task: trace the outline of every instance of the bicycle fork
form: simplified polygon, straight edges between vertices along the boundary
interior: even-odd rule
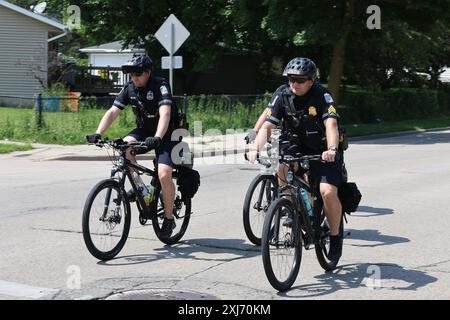
[[[121,216],[120,212],[124,189],[124,183],[125,181],[123,176],[118,178],[119,186],[119,191],[116,199],[113,199],[113,201],[116,206],[112,215],[112,221],[118,224],[120,224],[121,220]],[[107,191],[104,203],[102,215],[100,218],[100,221],[104,222],[108,220],[107,217],[109,210],[109,206],[111,198],[112,190],[112,188],[108,188]],[[111,178],[113,178],[119,170],[118,168],[113,168],[111,172]]]

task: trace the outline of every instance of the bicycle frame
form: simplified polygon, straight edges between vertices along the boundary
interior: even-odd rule
[[[281,197],[289,197],[297,214],[294,214],[293,221],[293,235],[299,235],[300,228],[303,226],[308,236],[313,240],[316,245],[319,241],[319,235],[315,230],[313,222],[307,213],[307,209],[303,200],[299,194],[299,189],[302,188],[306,190],[314,199],[313,204],[313,216],[317,221],[322,209],[322,205],[320,193],[315,189],[314,184],[310,184],[300,177],[294,175],[294,164],[290,162],[288,172],[292,172],[293,178],[292,183],[287,183],[282,187],[279,195]],[[305,174],[309,174],[309,164],[306,159],[306,165],[308,168]],[[278,234],[278,226],[275,226],[275,234]]]
[[[138,205],[138,210],[146,210],[145,213],[149,213],[150,208],[145,203],[144,199],[138,190],[137,186],[132,176],[132,172],[135,171],[141,174],[146,174],[158,180],[158,176],[155,170],[153,170],[133,162],[126,158],[126,150],[135,144],[132,143],[125,147],[123,146],[112,145],[113,148],[120,150],[120,155],[118,156],[117,163],[113,162],[114,166],[111,170],[111,178],[117,180],[121,191],[119,195],[117,201],[119,205],[122,201],[123,194],[125,191],[125,184],[127,177],[135,193]],[[105,203],[103,211],[102,218],[106,217],[110,201],[111,194],[111,190],[108,190],[105,199]],[[134,169],[136,170],[129,170]]]
[[[272,198],[272,200],[278,197],[280,190],[278,186],[271,186],[270,182],[268,185],[267,180],[264,180],[258,196],[257,202],[255,204],[253,208],[259,211],[264,210],[264,208],[261,208],[262,201],[264,194],[265,193],[266,193],[266,197],[267,199]],[[266,169],[271,167],[271,163],[266,160],[271,158],[270,157],[266,159],[265,159],[261,157],[258,157],[257,161],[266,168]],[[265,173],[264,174],[260,174],[260,175],[267,176],[272,176],[276,179],[278,179],[278,176],[275,172],[273,175]],[[274,192],[274,197],[270,196],[272,191]],[[245,154],[246,161],[247,160],[248,160],[246,156]]]
[[[160,186],[157,172],[144,166],[138,164],[133,162],[126,158],[126,151],[121,149],[120,154],[118,158],[117,164],[111,170],[111,178],[114,178],[119,172],[119,175],[117,179],[121,190],[125,192],[125,184],[127,177],[136,195],[136,199],[139,205],[138,208],[140,210],[144,210],[145,215],[152,215],[151,206],[147,206],[142,195],[138,190],[138,188],[132,176],[132,171],[137,172],[140,174],[145,174],[154,178],[156,181],[159,191],[155,195],[156,200],[159,196]],[[110,197],[110,192],[109,190],[107,196],[105,200],[105,208],[107,203],[109,203]],[[178,172],[174,169],[172,173],[173,178],[178,178]],[[119,201],[123,200],[121,198],[120,197]],[[119,195],[121,197],[124,195]]]

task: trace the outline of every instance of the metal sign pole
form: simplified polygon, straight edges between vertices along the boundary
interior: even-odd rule
[[[173,93],[174,89],[174,69],[181,69],[183,64],[182,60],[182,56],[176,56],[174,55],[181,45],[189,37],[190,33],[175,16],[176,15],[171,14],[165,21],[158,30],[155,34],[155,38],[160,42],[169,54],[169,56],[163,57],[161,59],[161,65],[162,69],[169,69],[169,81],[172,93]]]
[[[170,39],[171,43],[170,48],[170,62],[169,77],[170,87],[173,95],[174,90],[173,85],[173,74],[174,60],[173,56],[174,52],[175,32],[175,27],[173,23],[171,23],[171,33]]]

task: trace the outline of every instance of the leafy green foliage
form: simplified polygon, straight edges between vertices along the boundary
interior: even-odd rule
[[[174,13],[192,34],[176,54],[184,56],[184,68],[179,71],[187,83],[195,82],[197,72],[213,70],[218,55],[227,52],[251,55],[259,66],[261,85],[275,76],[272,69],[274,59],[285,65],[293,56],[308,56],[316,62],[320,69],[321,81],[336,84],[329,77],[333,66],[339,66],[330,76],[351,84],[359,84],[375,90],[383,90],[394,87],[439,87],[438,77],[450,59],[450,2],[446,0],[341,0],[320,1],[312,0],[295,1],[281,0],[217,0],[213,1],[185,0],[181,2],[173,0],[148,1],[144,0],[49,0],[46,12],[58,13],[61,20],[68,19],[67,6],[78,5],[81,9],[81,28],[72,32],[65,42],[61,39],[61,49],[67,56],[75,58],[80,47],[94,45],[117,40],[125,40],[125,45],[134,44],[145,48],[159,66],[159,58],[167,54],[153,35],[168,16]],[[365,24],[369,16],[367,9],[369,5],[378,5],[381,10],[381,30],[369,30]],[[21,0],[10,0],[27,8],[32,1]],[[333,51],[339,43],[340,51]],[[416,74],[422,72],[426,77]]]

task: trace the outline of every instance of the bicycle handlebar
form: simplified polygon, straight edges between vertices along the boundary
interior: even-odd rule
[[[262,165],[263,165],[268,168],[273,165],[272,164],[270,161],[268,161],[266,160],[270,158],[261,158],[258,152],[257,157],[256,161]],[[244,157],[246,161],[250,161],[249,160],[246,153],[244,153]]]
[[[121,139],[114,139],[113,141],[106,139],[104,140],[99,140],[94,144],[98,147],[103,147],[104,145],[108,145],[116,149],[122,150],[122,151],[130,147],[135,148],[147,148],[147,147],[144,142],[140,141],[132,142],[128,142],[124,141]]]
[[[319,155],[309,155],[299,156],[295,157],[290,155],[285,155],[281,156],[279,161],[281,162],[290,163],[294,162],[313,161],[322,161],[322,155],[318,154]]]

